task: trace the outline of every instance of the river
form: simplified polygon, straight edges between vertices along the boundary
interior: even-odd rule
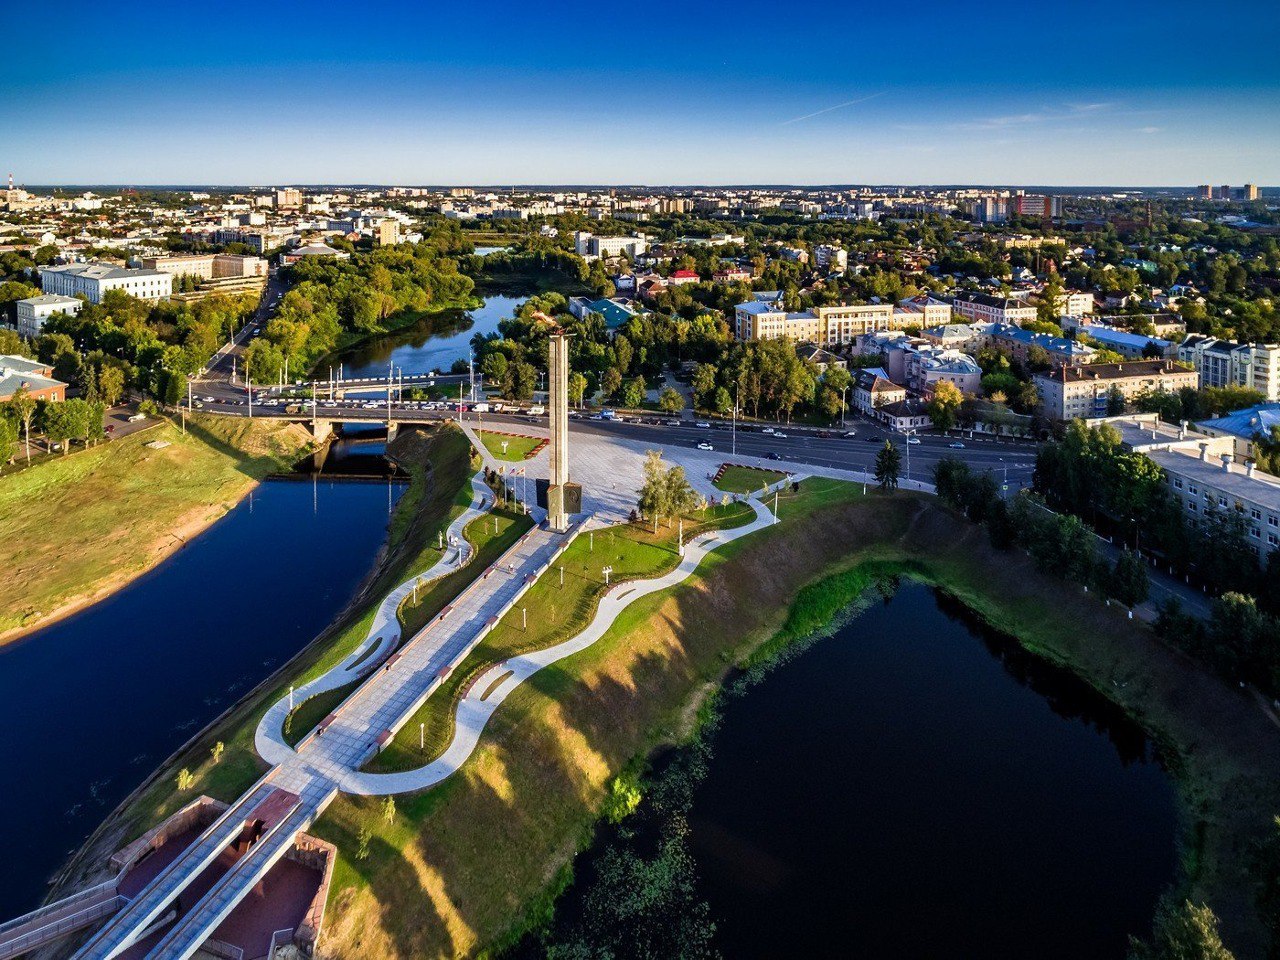
[[[470,311],[451,310],[432,315],[415,325],[384,336],[365,341],[328,359],[325,364],[342,364],[344,378],[385,377],[390,365],[406,375],[426,374],[435,371],[447,372],[455,360],[467,361],[471,338],[477,333],[496,333],[501,320],[513,317],[516,309],[529,298],[492,294],[484,298],[482,306]]]
[[[115,806],[167,756],[321,632],[350,599],[384,542],[389,512],[403,488],[400,483],[344,481],[324,477],[267,480],[231,512],[158,567],[96,605],[0,649],[0,792],[4,799],[0,846],[6,852],[0,875],[0,920],[34,907],[44,897],[47,881]]]
[[[953,598],[907,581],[891,595],[725,701],[720,722],[710,737],[709,761],[683,809],[695,891],[717,928],[710,941],[727,958],[827,957],[1124,960],[1128,934],[1146,933],[1159,895],[1175,877],[1175,791],[1143,731],[1085,683],[983,625]],[[602,841],[574,867],[578,880],[557,906],[560,935],[581,921],[585,903],[615,900],[597,878],[602,848],[620,849],[617,830],[605,830]],[[674,823],[642,808],[631,849],[651,857],[655,835]],[[685,903],[670,922],[698,913]]]

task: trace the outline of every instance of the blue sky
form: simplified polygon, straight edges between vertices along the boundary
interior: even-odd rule
[[[10,5],[5,15],[8,42],[0,70],[0,156],[19,181],[31,183],[761,183],[1280,184],[1280,2],[1259,0],[1038,3],[763,3],[483,3],[232,3]]]

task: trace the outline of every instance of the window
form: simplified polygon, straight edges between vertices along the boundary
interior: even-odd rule
[[[1280,537],[1274,534],[1268,534],[1267,539],[1268,544],[1273,547],[1280,543]]]
[[[1197,493],[1199,488],[1194,484],[1189,484],[1188,488],[1189,492],[1193,495]]]
[[[1227,501],[1225,497],[1219,496],[1217,499],[1218,506],[1225,508],[1227,505]]]
[[[1260,537],[1260,533],[1259,528],[1255,527],[1250,527],[1250,536],[1256,539]]]
[[[1189,512],[1197,512],[1197,504],[1189,500],[1186,505]]]
[[[1261,511],[1256,508],[1250,508],[1250,514],[1253,520],[1261,520],[1262,516]]]
[[[1179,490],[1183,489],[1183,481],[1179,479],[1175,479],[1173,482],[1174,487]]]

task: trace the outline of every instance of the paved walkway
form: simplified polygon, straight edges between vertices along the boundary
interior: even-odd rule
[[[369,673],[383,661],[400,639],[398,612],[400,605],[414,590],[454,572],[470,561],[473,550],[462,533],[468,524],[485,513],[493,504],[493,493],[483,479],[483,473],[478,473],[471,481],[473,500],[470,506],[450,524],[445,535],[446,544],[457,542],[457,547],[447,547],[441,559],[429,569],[406,580],[387,595],[379,605],[365,640],[338,665],[295,690],[292,698],[295,707],[312,697],[345,685]],[[279,764],[295,756],[295,751],[284,739],[283,730],[289,711],[290,698],[286,695],[269,709],[260,721],[255,733],[255,749],[268,763]]]
[[[726,543],[752,533],[775,522],[775,517],[754,494],[749,501],[755,512],[755,518],[745,526],[699,535],[686,544],[685,554],[675,569],[657,578],[619,583],[606,591],[590,624],[577,635],[559,644],[518,656],[490,668],[475,681],[457,708],[454,737],[445,752],[433,762],[415,770],[387,774],[357,773],[345,780],[342,789],[365,795],[377,795],[408,792],[432,787],[456,772],[472,754],[489,719],[510,693],[540,669],[590,647],[605,634],[625,608],[640,598],[676,585],[690,576],[710,551]]]

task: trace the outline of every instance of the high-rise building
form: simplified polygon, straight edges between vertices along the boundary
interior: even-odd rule
[[[302,202],[302,195],[300,190],[296,188],[285,188],[276,190],[275,197],[275,205],[277,209],[295,209],[301,206]]]
[[[1029,217],[1036,217],[1044,219],[1056,218],[1061,216],[1061,198],[1047,195],[1028,195],[1020,194],[1009,198],[1008,214]]]

